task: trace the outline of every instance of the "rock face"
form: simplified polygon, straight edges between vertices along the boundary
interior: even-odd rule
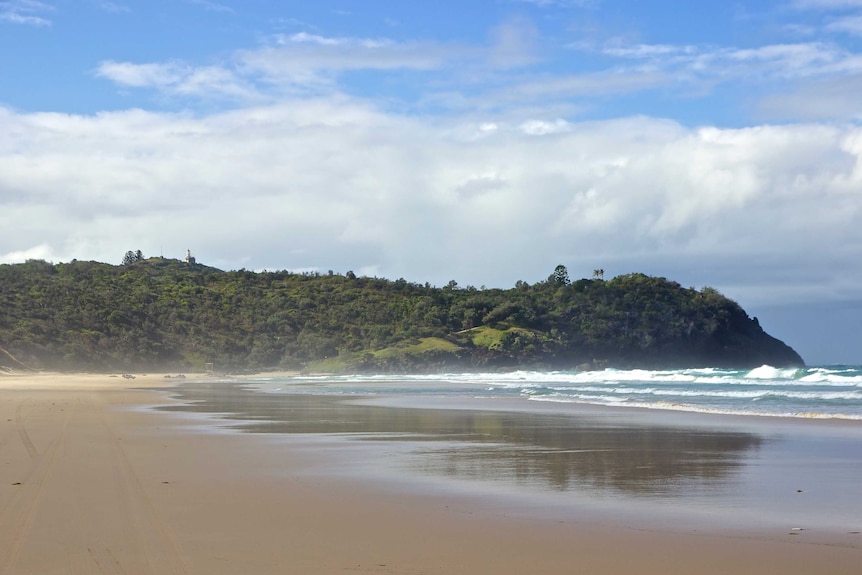
[[[736,368],[757,367],[764,364],[776,367],[803,367],[805,363],[801,356],[788,345],[762,330],[756,320],[750,320],[742,313],[743,317],[735,318],[731,324],[700,340],[689,346],[680,341],[669,345],[662,349],[652,358],[645,357],[633,363],[649,367],[683,367],[702,366]],[[625,363],[624,357],[619,358]]]
[[[201,369],[212,361],[222,370],[309,369],[332,371],[437,371],[507,369],[564,369],[618,367],[644,368],[802,366],[804,361],[793,349],[771,336],[736,303],[710,288],[695,290],[662,278],[636,274],[569,282],[568,273],[556,273],[532,286],[520,281],[511,290],[459,288],[454,280],[444,288],[345,274],[301,274],[282,272],[227,271],[154,257],[117,266],[93,262],[77,262],[54,265],[39,261],[0,266],[0,366],[130,371],[134,368],[177,370]]]
[[[799,354],[788,345],[764,332],[756,319],[739,318],[734,330],[720,334],[713,346],[706,346],[703,358],[709,362],[705,365],[713,365],[717,367],[755,367],[766,364],[778,367],[802,367],[806,364]]]

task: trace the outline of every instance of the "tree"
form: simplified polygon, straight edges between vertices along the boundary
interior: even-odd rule
[[[593,277],[596,279],[603,279],[604,274],[604,270],[602,269],[594,269],[593,272]]]
[[[564,265],[557,265],[552,276],[554,282],[561,285],[569,285],[570,282],[567,269]]]
[[[122,261],[122,265],[129,265],[138,261],[142,261],[145,259],[141,249],[134,252],[130,250],[131,251],[127,251]]]

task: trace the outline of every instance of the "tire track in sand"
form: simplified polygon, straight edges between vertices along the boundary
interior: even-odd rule
[[[117,463],[115,469],[118,475],[116,484],[121,493],[121,504],[131,521],[131,526],[135,532],[135,539],[141,545],[149,563],[150,571],[155,575],[188,575],[191,571],[182,548],[172,531],[161,518],[153,502],[128,457],[125,447],[103,416],[100,420],[104,431],[110,439]],[[108,554],[111,550],[106,548]]]
[[[14,425],[6,429],[9,440],[19,439],[26,452],[20,454],[20,472],[27,472],[0,510],[0,575],[17,575],[21,573],[60,572],[76,575],[189,575],[191,571],[187,558],[176,536],[162,518],[156,505],[133,464],[135,455],[115,432],[108,414],[112,407],[101,394],[75,395],[75,409],[66,409],[63,414],[34,412],[31,405],[17,406]],[[51,415],[40,419],[39,449],[27,429],[28,419],[36,415]],[[66,552],[40,556],[38,549],[46,544],[60,545]]]
[[[15,426],[20,439],[31,459],[34,459],[38,458],[38,451],[35,446],[25,428],[23,414],[22,412],[24,404],[20,403],[16,409]]]
[[[82,397],[87,413],[78,423],[66,456],[72,469],[83,458],[95,461],[89,469],[75,471],[75,496],[69,499],[65,513],[74,523],[85,527],[73,533],[67,530],[67,571],[73,575],[185,575],[189,573],[182,551],[172,532],[162,520],[133,464],[134,458],[129,456],[126,444],[111,425],[111,419],[107,414],[112,408],[99,393],[91,393]]]
[[[55,464],[57,452],[65,439],[69,417],[68,413],[65,414],[60,430],[52,439],[44,453],[40,456],[26,431],[21,403],[16,410],[16,427],[24,445],[35,464],[22,482],[21,489],[0,514],[5,525],[11,526],[11,540],[4,551],[0,553],[0,575],[12,575],[16,573],[15,568],[22,547],[33,525],[38,507],[43,494],[45,481]]]
[[[86,546],[76,545],[67,549],[68,559],[68,574],[73,575],[128,575],[121,562],[107,546]]]
[[[101,575],[127,575],[121,563],[111,551],[109,547],[101,548],[87,548],[88,554],[98,569]]]
[[[88,476],[77,480],[76,492],[66,500],[65,512],[73,524],[82,528],[69,530],[65,532],[69,540],[66,544],[68,574],[73,575],[128,575],[121,560],[112,552],[110,546],[104,542],[104,536],[108,534],[116,535],[117,531],[122,531],[123,539],[128,542],[130,547],[135,547],[135,535],[113,526],[107,527],[96,520],[93,515],[93,508],[88,507],[87,501],[82,501],[84,485],[96,484],[95,489],[101,493],[100,505],[110,508],[114,507],[111,497],[117,490],[117,479],[108,485],[103,484],[110,477],[114,477],[117,473],[102,473],[101,466],[95,473],[103,482]],[[72,441],[66,441],[63,457],[73,463],[82,457],[101,460],[101,454],[95,452],[100,444],[90,436],[88,441],[81,441],[85,453],[75,450]],[[75,403],[76,412],[83,403],[84,409],[103,408],[95,394],[77,397]],[[91,531],[94,525],[98,526],[96,535]]]

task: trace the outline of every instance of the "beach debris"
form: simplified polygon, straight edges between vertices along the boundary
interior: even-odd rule
[[[22,485],[22,483],[20,482],[15,482],[11,484],[14,486]]]
[[[801,489],[797,489],[796,491],[797,493],[801,493],[804,491]]]

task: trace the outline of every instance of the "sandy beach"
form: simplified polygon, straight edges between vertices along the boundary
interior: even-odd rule
[[[304,574],[358,572],[420,574],[650,573],[857,574],[862,563],[862,543],[858,534],[845,534],[826,541],[806,538],[804,533],[763,536],[742,529],[738,533],[670,530],[662,526],[617,524],[611,516],[599,521],[586,517],[544,518],[484,500],[446,494],[386,489],[384,485],[340,475],[330,477],[311,472],[334,453],[315,453],[313,438],[285,440],[275,435],[235,433],[218,428],[212,420],[196,414],[155,411],[149,407],[173,403],[165,389],[177,383],[160,375],[138,376],[132,380],[107,375],[0,375],[0,575],[13,574]]]

